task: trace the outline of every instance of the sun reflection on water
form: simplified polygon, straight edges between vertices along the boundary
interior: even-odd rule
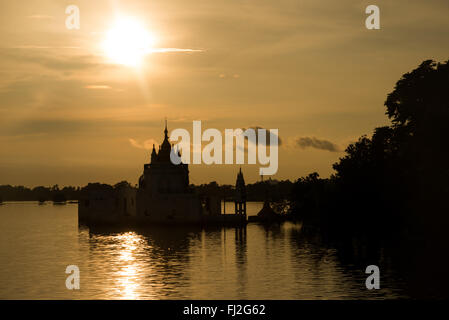
[[[116,282],[116,290],[115,294],[117,298],[124,299],[141,299],[143,290],[142,285],[142,281],[145,274],[148,270],[148,265],[144,265],[136,257],[138,256],[147,249],[148,245],[144,238],[134,232],[127,232],[121,234],[115,235],[115,241],[117,241],[118,257],[116,262],[118,269],[112,277]],[[149,292],[145,291],[145,296],[148,297]]]

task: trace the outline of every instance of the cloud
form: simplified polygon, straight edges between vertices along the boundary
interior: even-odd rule
[[[88,130],[97,130],[95,121],[88,121],[80,119],[24,119],[14,123],[8,123],[0,127],[0,134],[3,136],[11,136],[34,135],[53,135],[55,136],[64,134],[85,132]]]
[[[111,87],[107,85],[88,85],[84,87],[84,88],[88,89],[92,89],[96,90],[100,89],[101,90],[107,89],[111,89]]]
[[[251,129],[255,130],[257,142],[258,144],[262,144],[266,146],[270,146],[270,135],[276,136],[275,134],[270,132],[269,130],[259,126],[256,126],[248,128]],[[259,141],[259,136],[258,129],[262,129],[266,130],[266,141]],[[278,134],[277,139],[278,143],[278,147],[282,145],[282,141]],[[244,128],[241,130],[245,131],[246,129]],[[246,136],[245,139],[247,139]]]
[[[336,144],[330,141],[324,139],[320,139],[315,137],[298,137],[300,138],[296,138],[295,142],[296,146],[300,147],[302,149],[309,148],[313,148],[321,150],[325,150],[331,152],[341,152],[340,147]]]
[[[3,59],[13,60],[20,63],[27,63],[39,65],[48,69],[64,71],[73,70],[83,70],[95,68],[102,66],[106,66],[105,64],[99,63],[97,57],[90,55],[62,56],[56,57],[46,52],[31,50],[25,50],[28,49],[51,49],[55,47],[37,46],[24,46],[12,48],[5,48],[0,50],[0,57]],[[70,47],[64,47],[67,49]]]
[[[149,50],[152,53],[171,53],[169,52],[177,53],[188,53],[199,52],[203,52],[203,50],[199,49],[192,49],[174,48],[157,48]]]
[[[223,79],[228,77],[231,78],[238,79],[240,78],[240,74],[237,74],[227,75],[223,73],[221,73],[220,75],[219,73],[219,78]]]
[[[34,14],[36,15],[31,15],[27,16],[27,18],[32,19],[54,19],[54,17],[49,15]]]
[[[10,47],[10,49],[79,49],[82,47],[76,46],[47,46],[29,45],[20,45],[22,46],[18,46]]]
[[[282,145],[282,141],[278,134],[277,137],[275,134],[270,132],[269,130],[259,126],[254,126],[247,129],[252,129],[255,131],[256,135],[256,140],[257,146],[262,145],[267,146],[265,147],[270,147],[270,135],[272,135],[277,138],[277,142],[278,142],[277,146],[279,147]],[[259,134],[258,129],[265,129],[266,131],[266,137],[265,141],[259,141]],[[247,144],[246,143],[243,149],[246,153],[248,150]],[[244,137],[246,142],[249,143],[247,136],[245,135]],[[243,132],[245,132],[246,128],[242,128]]]
[[[149,139],[144,141],[141,143],[134,139],[130,138],[129,137],[129,141],[132,146],[140,149],[151,150],[153,147],[153,143],[157,149],[158,145],[158,143],[157,141],[153,139]]]

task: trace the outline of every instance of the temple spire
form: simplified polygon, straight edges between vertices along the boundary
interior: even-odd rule
[[[155,148],[155,144],[153,144],[153,147],[151,155],[151,163],[155,163],[157,159],[157,154]]]
[[[243,215],[246,219],[246,200],[247,196],[246,193],[246,188],[244,179],[242,171],[241,166],[237,175],[235,190],[234,202],[235,206],[235,213],[241,215]]]
[[[169,140],[168,133],[167,123],[167,119],[165,119],[165,128],[164,132],[165,136],[163,141],[161,145],[160,146],[160,150],[158,154],[158,161],[161,162],[170,162],[170,155],[172,147]]]

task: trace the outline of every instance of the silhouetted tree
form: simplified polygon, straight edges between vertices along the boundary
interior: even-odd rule
[[[439,63],[429,60],[423,62],[418,68],[406,74],[397,82],[393,91],[388,95],[385,103],[387,116],[391,119],[391,125],[377,128],[371,137],[363,136],[356,142],[349,145],[345,151],[346,155],[333,165],[336,173],[330,180],[324,181],[314,174],[296,181],[291,199],[291,213],[301,216],[311,223],[352,230],[397,231],[399,226],[416,230],[423,226],[430,230],[441,232],[441,226],[447,224],[447,214],[442,213],[449,211],[447,200],[449,193],[449,132],[448,128],[449,118],[449,63]]]

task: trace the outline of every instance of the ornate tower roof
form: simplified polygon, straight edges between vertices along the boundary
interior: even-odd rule
[[[158,160],[161,162],[166,162],[170,161],[170,155],[172,146],[171,145],[169,141],[167,125],[167,120],[165,120],[164,140],[161,145],[158,157]]]

